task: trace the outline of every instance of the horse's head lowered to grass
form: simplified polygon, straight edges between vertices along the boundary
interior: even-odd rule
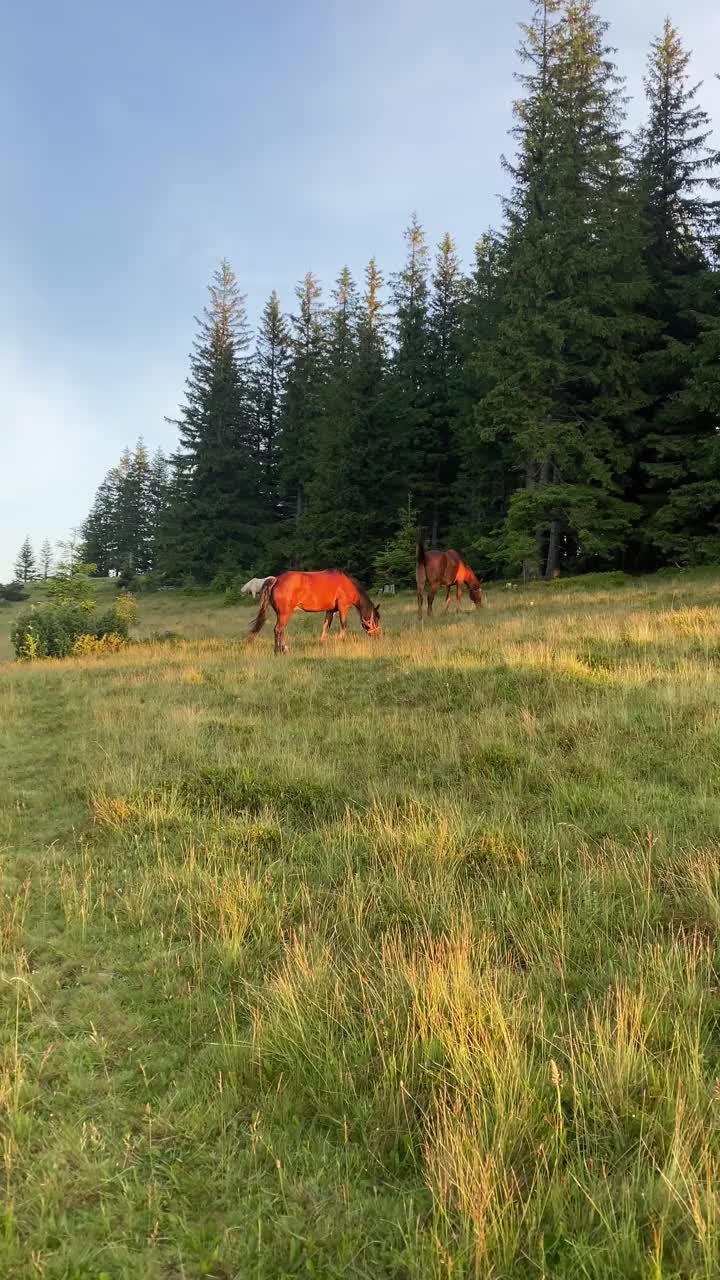
[[[367,612],[361,612],[361,624],[366,633],[370,636],[377,636],[381,634],[380,619],[380,606],[368,601],[369,609]]]

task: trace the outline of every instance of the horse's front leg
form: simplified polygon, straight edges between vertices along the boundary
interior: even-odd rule
[[[341,628],[340,635],[340,640],[345,640],[347,633],[347,627],[348,605],[338,606],[338,610]]]
[[[331,627],[334,615],[334,608],[326,611],[324,622],[321,635],[321,641],[326,641]]]
[[[450,600],[452,591],[452,585],[447,586],[445,608],[447,612],[450,604]]]
[[[456,611],[460,611],[461,607],[461,603],[462,589],[461,584],[457,583],[456,586]]]

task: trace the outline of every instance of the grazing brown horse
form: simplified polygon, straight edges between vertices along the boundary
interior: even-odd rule
[[[451,549],[443,551],[426,551],[420,533],[417,540],[416,568],[417,597],[419,617],[422,617],[424,590],[427,581],[428,587],[427,613],[431,617],[434,598],[439,586],[447,587],[446,601],[447,610],[453,586],[456,590],[456,608],[459,610],[463,585],[467,587],[470,596],[476,607],[482,605],[482,595],[481,584],[473,571],[461,558],[457,552]]]
[[[261,592],[260,608],[249,633],[249,638],[257,634],[264,624],[269,604],[277,614],[275,630],[275,654],[286,653],[285,628],[292,613],[298,608],[306,612],[326,612],[321,639],[326,640],[335,612],[339,614],[341,627],[340,638],[345,640],[347,629],[347,614],[352,605],[358,610],[363,629],[372,637],[380,634],[380,609],[372,603],[362,587],[342,571],[331,570],[315,572],[290,571],[266,581]]]

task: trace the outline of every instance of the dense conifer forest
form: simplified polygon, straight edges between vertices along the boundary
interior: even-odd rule
[[[406,228],[404,264],[388,277],[372,258],[359,282],[344,267],[328,287],[308,270],[286,315],[273,291],[252,336],[239,280],[224,260],[213,277],[194,343],[173,456],[149,455],[141,440],[104,478],[83,527],[83,556],[102,572],[153,573],[163,581],[225,584],[237,574],[336,565],[371,581],[389,543],[421,524],[432,543],[457,545],[482,574],[530,576],[615,568],[633,571],[716,560],[720,554],[720,269],[718,251],[720,155],[711,147],[711,126],[680,33],[668,19],[648,51],[642,128],[628,130],[624,85],[605,24],[591,0],[534,2],[521,38],[507,195],[495,228],[481,233],[469,270],[461,265],[451,233],[432,247],[416,215]]]

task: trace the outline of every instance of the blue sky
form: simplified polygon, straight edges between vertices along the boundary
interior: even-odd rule
[[[308,268],[328,287],[344,262],[359,276],[372,253],[387,274],[400,264],[403,228],[415,208],[433,243],[449,228],[466,263],[478,234],[498,217],[498,193],[505,188],[499,157],[507,147],[519,25],[529,10],[523,1],[484,5],[475,0],[277,0],[272,7],[227,0],[105,0],[31,0],[6,8],[0,64],[0,157],[4,179],[0,209],[0,581],[8,579],[22,537],[59,539],[86,514],[95,489],[125,444],[143,435],[149,447],[174,445],[174,432],[164,421],[180,400],[194,325],[212,269],[227,254],[239,278],[253,322],[272,287],[289,309],[294,285]],[[641,80],[647,47],[665,14],[652,0],[603,0],[620,67],[627,77],[633,122],[642,110]],[[703,101],[720,125],[720,12],[715,0],[687,0],[674,16],[692,50]]]

